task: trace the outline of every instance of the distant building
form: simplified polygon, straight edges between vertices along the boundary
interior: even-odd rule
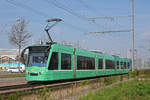
[[[137,56],[138,54],[137,50],[135,49],[134,53],[134,57],[135,63],[134,61],[135,64],[133,65],[135,65],[133,69],[141,69],[143,67],[142,63],[142,59],[141,59]],[[127,50],[126,54],[127,52],[126,57],[132,59],[132,49],[127,49]]]
[[[19,64],[17,60],[16,62],[16,57],[18,54],[18,50],[16,49],[0,49],[0,69],[7,69],[11,67],[16,67],[17,68],[19,66],[23,66],[23,64]]]
[[[129,58],[133,59],[132,58],[132,50],[131,49],[127,49],[126,53],[126,57]],[[135,50],[134,53],[134,58],[137,59],[137,50]]]
[[[9,58],[15,59],[18,53],[18,50],[16,49],[0,49],[0,57],[6,57],[4,56],[9,57],[11,57]]]

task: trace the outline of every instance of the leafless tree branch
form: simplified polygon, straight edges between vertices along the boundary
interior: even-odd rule
[[[28,22],[27,22],[23,19],[20,20],[15,22],[17,23],[13,24],[11,28],[9,33],[8,34],[8,39],[11,44],[16,47],[17,47],[19,52],[18,51],[18,55],[20,55],[20,51],[22,47],[26,45],[28,41],[32,36],[32,34],[28,32],[26,28],[28,24]]]

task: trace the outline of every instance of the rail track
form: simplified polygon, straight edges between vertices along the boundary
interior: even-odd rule
[[[50,88],[52,90],[59,89],[72,86],[73,85],[79,85],[77,84],[81,83],[82,80],[91,80],[89,81],[94,82],[96,81],[100,78],[102,77],[94,77],[92,78],[81,79],[75,80],[71,80],[57,81],[47,82],[33,83],[29,83],[31,84],[27,83],[25,85],[25,83],[17,85],[16,83],[16,85],[6,86],[0,86],[0,95],[5,95],[6,99],[8,94],[9,96],[9,94],[18,92],[23,91],[30,91],[28,90],[32,91],[41,89],[46,88]],[[114,76],[122,76],[120,75],[111,75]],[[104,77],[111,77],[109,76],[101,76]],[[128,74],[122,74],[123,76]],[[147,72],[149,72],[148,70]]]
[[[44,88],[49,88],[53,89],[51,90],[60,88],[64,87],[68,87],[74,85],[76,85],[82,81],[80,80],[69,80],[71,81],[66,80],[64,81],[57,81],[42,83],[44,82],[35,83],[29,84],[31,83],[17,85],[5,86],[0,87],[0,94],[4,94],[7,95],[13,93],[15,93],[19,91],[25,91],[32,90],[30,91],[35,90],[36,90]],[[100,78],[98,78],[98,77],[96,78],[87,79],[83,79],[81,80],[86,80],[95,81]]]
[[[40,82],[36,83],[38,82],[27,83],[21,84],[17,85],[19,84],[7,86],[0,86],[0,94],[8,94],[15,93],[19,91],[36,90],[44,88],[51,88],[52,90],[55,89],[68,86],[71,86],[75,84],[76,85],[82,81],[85,80],[89,80],[93,82],[98,81],[96,80],[102,77],[110,77],[110,75],[107,76],[96,77],[88,78],[80,79],[72,80],[68,80],[56,81],[44,82]],[[112,76],[116,76],[125,75],[127,74],[122,74],[118,75],[111,75]]]
[[[56,91],[60,89],[61,90],[65,88],[69,88],[71,86],[72,88],[72,86],[74,87],[75,85],[75,88],[79,86],[79,88],[81,84],[82,85],[81,81],[83,80],[75,80],[77,81],[66,82],[58,83],[54,84],[56,83],[52,83],[40,84],[42,85],[38,84],[33,84],[35,85],[31,84],[24,84],[29,86],[29,88],[26,87],[25,89],[22,87],[19,88],[20,87],[16,85],[18,88],[18,89],[14,89],[14,92],[13,90],[12,88],[13,88],[17,88],[15,87],[10,88],[12,87],[11,86],[6,88],[0,88],[0,92],[1,91],[6,91],[2,93],[5,94],[5,95],[5,99],[2,100],[6,100],[8,98],[8,94],[12,93],[16,93],[18,97],[19,96],[22,96],[22,94],[19,94],[19,95],[15,92],[20,91],[26,91],[28,92],[25,92],[25,95],[31,95],[29,94],[37,92],[36,91],[34,92],[34,90],[41,89],[38,91],[43,91],[42,87],[43,88],[50,88],[51,91],[56,90]],[[128,75],[123,75],[124,79],[121,81],[120,82],[120,78],[118,82],[117,80],[117,83],[114,83],[109,86],[102,87],[96,88],[94,89],[98,90],[96,89],[106,88],[119,83],[122,82],[130,81],[131,80],[136,79],[134,78],[130,78],[130,79],[126,76]],[[101,77],[99,77],[92,79],[87,79],[90,80],[90,84],[92,82],[93,84],[96,80],[96,82],[100,82],[97,80]],[[59,96],[61,97],[57,97],[60,98],[55,100],[60,100],[62,97],[63,98],[70,98],[70,94],[66,94],[68,95],[64,95],[64,97]],[[87,89],[83,90],[82,89],[79,93],[77,92],[78,93],[74,95],[78,96],[77,95],[82,93],[84,94],[83,92],[87,93],[86,91]],[[140,80],[142,80],[142,78],[140,77],[137,78]],[[11,90],[7,91],[5,90],[9,89]],[[28,90],[29,90],[30,90],[29,93]],[[117,77],[119,78],[121,77]]]
[[[0,95],[4,95],[5,99],[3,100],[6,100],[7,99],[9,94],[20,92],[24,91],[26,94],[27,95],[31,94],[29,93],[36,91],[34,90],[39,90],[45,88],[50,88],[52,92],[54,89],[54,91],[57,90],[61,89],[68,88],[75,85],[76,86],[80,85],[81,81],[86,80],[88,80],[93,83],[98,81],[98,79],[102,78],[100,77],[95,77],[91,78],[81,79],[74,80],[70,80],[58,81],[48,82],[44,83],[46,82],[42,83],[44,82],[36,83],[34,83],[30,84],[32,83],[28,84],[30,83],[17,85],[6,86],[0,87]],[[102,76],[103,78],[106,77],[111,77],[109,76]],[[120,75],[111,75],[114,76],[122,76]],[[122,74],[123,76],[127,74]],[[28,92],[29,91],[31,92]]]

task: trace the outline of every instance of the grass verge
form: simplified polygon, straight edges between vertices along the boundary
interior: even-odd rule
[[[8,74],[0,75],[0,78],[7,78],[20,77],[25,77],[25,73],[15,73],[11,74]]]
[[[150,100],[150,81],[144,81],[134,80],[132,81],[127,82],[123,83],[118,84],[120,85],[112,86],[111,88],[107,88],[102,90],[100,90],[93,94],[93,93],[90,92],[86,95],[88,96],[82,97],[81,96],[80,100]]]

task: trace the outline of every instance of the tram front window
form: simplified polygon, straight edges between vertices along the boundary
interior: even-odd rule
[[[48,53],[32,53],[34,52],[30,53],[29,57],[29,61],[28,65],[29,67],[34,66],[45,67],[47,62],[48,57]]]

